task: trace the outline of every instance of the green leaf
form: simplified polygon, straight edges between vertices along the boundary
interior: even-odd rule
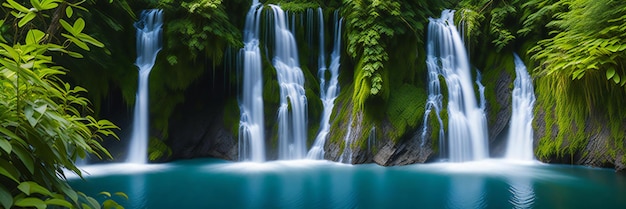
[[[45,209],[47,206],[45,202],[40,199],[32,197],[30,197],[26,198],[20,199],[15,202],[15,206],[24,207],[34,207],[38,209]]]
[[[8,154],[10,154],[12,150],[12,147],[9,141],[5,139],[0,138],[0,148],[1,148]]]
[[[83,41],[91,44],[98,47],[104,47],[104,44],[92,37],[86,34],[82,33],[80,34],[76,37]]]
[[[32,127],[35,127],[37,123],[37,119],[34,116],[34,110],[31,105],[27,106],[26,106],[24,110],[25,118],[26,116],[27,120]]]
[[[43,9],[39,1],[40,0],[30,0],[31,5],[37,10],[40,11],[44,10]]]
[[[17,178],[18,176],[19,178],[19,173],[12,164],[7,161],[0,159],[0,174],[12,180],[17,183],[19,182]]]
[[[66,7],[66,14],[68,18],[71,18],[73,14],[73,10],[71,6],[67,6],[69,7]]]
[[[70,33],[74,35],[77,34],[74,31],[74,29],[69,23],[62,19],[60,20],[59,21],[59,22],[64,29]]]
[[[620,78],[619,74],[615,74],[613,77],[613,81],[617,84],[621,83],[620,82]]]
[[[10,5],[13,8],[23,13],[28,13],[29,11],[29,9],[16,2],[12,0],[7,0],[7,1]]]
[[[25,146],[27,145],[23,139],[22,139],[18,136],[9,130],[5,128],[0,126],[0,133],[1,133],[9,137],[9,139],[14,140]]]
[[[55,2],[61,2],[58,0],[43,0],[41,3],[42,10],[46,10],[53,9],[58,7],[58,4]]]
[[[612,46],[608,46],[605,48],[611,52],[615,52],[614,53],[619,51],[620,47],[620,45],[610,45]]]
[[[0,32],[0,42],[2,42],[7,43],[7,42],[2,35],[2,32]],[[1,19],[3,20],[0,20],[0,28],[2,28],[3,24],[4,26],[5,20]]]
[[[0,206],[2,206],[4,208],[11,208],[11,207],[13,204],[13,197],[9,191],[9,190],[5,188],[1,183],[0,185]]]
[[[610,67],[606,72],[606,76],[607,80],[612,79],[616,72],[614,68],[612,67]]]
[[[75,58],[83,58],[83,55],[79,53],[70,51],[67,51],[66,53],[71,56]]]
[[[8,51],[10,58],[11,58],[15,61],[19,60],[20,58],[19,53],[12,47],[8,45],[0,43],[0,47],[4,48],[7,53]]]
[[[99,194],[106,196],[110,198],[111,197],[111,193],[109,192],[104,191],[99,193]]]
[[[14,147],[13,152],[17,155],[21,162],[28,170],[31,174],[34,174],[34,161],[30,153],[23,147],[18,145]]]
[[[29,30],[26,37],[26,44],[37,44],[42,40],[45,35],[45,33],[37,29],[31,29],[33,30]]]
[[[76,35],[82,32],[85,26],[85,22],[82,18],[78,18],[75,22],[73,28],[73,30]]]
[[[117,196],[123,197],[127,200],[130,198],[123,192],[117,192],[113,194]]]
[[[62,33],[61,35],[64,37],[68,38],[70,40],[79,47],[83,49],[88,51],[90,50],[86,43],[80,40],[73,36],[71,36],[67,34]]]
[[[36,17],[36,13],[34,12],[30,12],[27,14],[18,22],[18,27],[22,27],[28,23],[29,22]]]
[[[23,182],[18,185],[18,189],[27,195],[30,195],[34,193],[51,196],[52,195],[50,191],[37,183],[32,181],[25,181],[27,182]]]
[[[72,204],[69,202],[63,199],[59,199],[55,198],[53,199],[49,199],[44,202],[48,205],[52,205],[61,206],[67,208],[72,208]]]

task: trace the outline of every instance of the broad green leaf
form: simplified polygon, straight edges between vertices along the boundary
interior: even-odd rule
[[[30,0],[31,5],[37,10],[40,11],[44,10],[43,9],[39,1],[40,0]]]
[[[85,209],[92,209],[92,207],[84,203],[81,203],[81,207]]]
[[[610,67],[606,72],[606,76],[607,80],[612,79],[616,72],[614,68],[612,67]]]
[[[85,22],[82,18],[78,18],[75,22],[73,26],[73,30],[76,34],[76,35],[82,32],[85,26]]]
[[[47,189],[43,187],[37,183],[32,181],[25,181],[27,182],[23,182],[18,185],[18,189],[27,195],[30,195],[34,193],[50,196],[53,194]]]
[[[109,192],[104,191],[99,193],[99,194],[106,196],[110,198],[111,197],[111,193]]]
[[[64,29],[70,33],[74,35],[77,34],[74,31],[74,29],[69,23],[62,19],[60,20],[59,21],[59,22]]]
[[[76,37],[83,41],[91,44],[98,47],[104,47],[104,44],[92,37],[86,34],[82,33],[80,34]]]
[[[130,198],[123,192],[117,192],[113,194],[121,197],[123,197],[128,200]]]
[[[75,58],[83,58],[83,55],[79,53],[70,51],[67,51],[66,53],[71,56]]]
[[[7,188],[0,184],[0,206],[2,206],[4,208],[11,208],[11,207],[13,204],[13,197]]]
[[[33,110],[32,106],[29,105],[25,107],[24,112],[25,116],[27,119],[27,120],[32,127],[35,127],[37,124],[37,120],[34,116],[34,108]]]
[[[102,207],[106,209],[123,209],[124,207],[120,205],[116,202],[114,200],[108,199],[106,200],[102,203]]]
[[[38,209],[43,209],[47,208],[47,206],[45,202],[40,199],[32,197],[26,197],[28,198],[19,199],[15,202],[15,206],[24,207],[34,207]]]
[[[34,161],[32,157],[30,152],[29,152],[23,147],[18,145],[14,147],[13,152],[17,155],[21,162],[28,170],[31,174],[34,174]]]
[[[20,59],[19,54],[14,48],[8,45],[1,43],[0,42],[0,47],[1,47],[11,56],[9,57],[13,59],[13,61],[16,61]]]
[[[77,203],[78,199],[78,195],[77,192],[72,189],[68,186],[66,185],[62,185],[61,187],[61,191],[71,200],[76,203]]]
[[[1,173],[4,177],[5,176],[10,179],[17,183],[18,182],[17,177],[8,170],[7,169],[9,168],[1,167],[0,168],[0,175]],[[9,166],[13,166],[10,164],[6,165]]]
[[[37,44],[42,40],[45,35],[45,33],[37,29],[32,29],[28,31],[26,38],[26,44]]]
[[[8,0],[6,1],[10,4],[11,8],[13,8],[23,13],[28,13],[29,11],[29,9],[16,2],[13,0]]]
[[[615,52],[614,53],[619,51],[620,47],[620,45],[612,45],[605,48],[611,52]]]
[[[72,204],[69,202],[63,199],[59,199],[55,198],[53,199],[49,199],[44,202],[48,205],[52,205],[61,206],[67,208],[72,208]]]
[[[66,7],[66,14],[68,18],[71,18],[73,14],[73,10],[71,6],[67,6],[69,7]]]
[[[24,146],[26,146],[27,145],[23,139],[22,139],[18,136],[9,130],[5,128],[0,126],[0,133],[1,133],[9,137],[9,139],[14,140],[18,142]]]
[[[613,77],[613,81],[617,84],[621,83],[620,82],[620,78],[619,74],[615,74]]]
[[[58,7],[58,4],[55,2],[61,2],[58,0],[43,0],[41,3],[42,10],[46,10],[53,9]]]
[[[11,144],[8,140],[1,138],[0,139],[0,149],[1,147],[3,151],[4,150],[7,154],[10,154],[12,150],[12,148]]]
[[[18,22],[18,27],[22,27],[28,23],[29,22],[36,17],[36,13],[34,12],[30,12],[27,14]]]
[[[85,43],[82,41],[73,36],[71,36],[67,34],[62,33],[61,35],[64,37],[68,38],[70,40],[79,47],[87,51],[89,51],[90,50],[86,43]]]
[[[29,62],[25,63],[24,63],[20,65],[20,68],[25,69],[29,69],[33,68],[34,64],[35,64],[34,61]]]
[[[1,30],[0,33],[0,42],[2,42],[7,43],[7,42],[2,35]],[[2,28],[3,24],[4,26],[5,20],[3,19],[1,20],[0,21],[0,28]]]
[[[95,199],[91,197],[87,196],[86,195],[86,199],[90,205],[92,205],[94,208],[99,209],[100,209],[100,205],[98,201]]]

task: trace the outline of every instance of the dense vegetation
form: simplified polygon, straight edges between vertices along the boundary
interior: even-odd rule
[[[116,138],[116,126],[98,115],[127,114],[128,110],[106,110],[111,102],[120,102],[128,109],[134,104],[137,77],[134,63],[134,12],[151,6],[165,10],[164,45],[150,79],[151,140],[150,160],[165,160],[171,152],[171,128],[186,120],[176,111],[187,107],[189,91],[200,81],[212,81],[217,93],[207,94],[211,103],[202,108],[216,109],[228,134],[236,135],[238,79],[234,58],[241,45],[245,14],[250,4],[247,0],[203,0],[119,1],[6,0],[1,6],[0,35],[0,104],[0,202],[4,208],[19,207],[70,206],[96,208],[100,206],[94,199],[71,189],[63,179],[63,169],[80,174],[74,161],[89,154],[105,158],[113,157],[101,145],[102,138]],[[342,91],[336,102],[329,142],[345,150],[343,140],[349,125],[354,127],[352,148],[359,150],[368,146],[371,134],[379,142],[405,143],[421,126],[426,98],[425,35],[429,17],[437,17],[443,8],[454,8],[474,66],[482,72],[490,108],[490,125],[497,122],[496,113],[507,109],[499,103],[494,80],[513,77],[512,52],[519,53],[531,70],[538,96],[536,114],[537,156],[544,161],[558,160],[575,163],[576,159],[595,155],[589,147],[591,137],[608,130],[608,142],[600,145],[612,159],[602,159],[607,164],[625,163],[624,128],[626,113],[621,106],[626,102],[626,3],[622,1],[600,0],[509,0],[416,1],[402,0],[296,0],[292,1],[268,0],[263,3],[279,4],[294,14],[303,14],[310,8],[338,9],[344,20],[344,31],[340,83]],[[320,50],[301,41],[307,32],[302,29],[296,32],[307,82],[311,140],[316,132],[320,108],[316,63],[310,60]],[[275,122],[276,82],[270,59],[264,54],[267,131],[276,131]],[[327,24],[331,12],[324,11]],[[115,206],[114,202],[108,200],[104,206]],[[429,137],[435,141],[437,132]]]
[[[94,118],[89,100],[84,97],[87,90],[64,81],[62,77],[69,69],[57,64],[55,60],[59,57],[85,61],[82,52],[104,47],[104,44],[87,34],[85,16],[88,12],[87,8],[93,6],[94,2],[71,2],[56,0],[44,0],[20,1],[8,0],[2,4],[3,17],[1,21],[0,48],[0,114],[0,203],[2,208],[29,207],[41,208],[52,207],[100,208],[101,204],[93,198],[71,188],[64,179],[67,171],[81,175],[81,171],[75,165],[76,160],[92,154],[98,157],[112,157],[100,143],[107,136],[117,137],[113,131],[118,128],[108,120]],[[105,208],[119,207],[115,201],[108,199],[102,203]],[[117,6],[126,7],[124,2],[116,2]],[[104,191],[103,195],[111,197],[110,193]]]

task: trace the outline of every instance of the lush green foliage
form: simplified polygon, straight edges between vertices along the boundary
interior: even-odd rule
[[[0,113],[0,200],[2,208],[23,207],[45,208],[49,206],[56,207],[98,208],[102,207],[95,199],[72,189],[64,179],[64,169],[81,175],[81,171],[75,166],[75,160],[90,154],[100,157],[112,157],[100,143],[105,136],[116,136],[113,130],[118,128],[109,121],[95,119],[89,106],[89,100],[81,96],[86,93],[86,89],[76,86],[72,86],[59,78],[68,71],[53,61],[52,54],[64,54],[79,58],[83,57],[81,53],[69,50],[70,46],[76,46],[83,50],[91,50],[90,46],[103,47],[102,43],[83,32],[87,24],[76,10],[87,11],[83,2],[74,3],[58,0],[31,0],[31,2],[8,0],[2,5],[7,15],[3,17],[0,44]],[[110,199],[105,205],[108,208],[120,206]]]
[[[176,17],[166,22],[165,31],[166,37],[177,37],[167,39],[165,50],[176,50],[179,54],[169,53],[166,60],[172,65],[177,64],[180,59],[187,60],[195,60],[198,56],[211,58],[215,61],[220,62],[227,45],[242,46],[241,39],[241,33],[231,21],[226,11],[226,7],[221,0],[192,0],[182,1],[167,0],[159,2],[159,7],[163,7],[169,15]]]
[[[399,1],[379,1],[375,0],[357,1],[352,1],[348,0],[344,2],[344,14],[347,21],[347,51],[351,57],[360,59],[355,81],[357,82],[353,99],[356,99],[356,106],[362,108],[366,98],[370,95],[377,95],[382,88],[382,76],[380,71],[384,68],[384,64],[389,58],[386,47],[386,41],[392,38],[396,32],[395,24],[402,23],[396,20],[401,18],[400,5]]]
[[[459,13],[460,17],[460,24],[466,37],[474,42],[486,38],[488,39],[498,52],[513,42],[516,38],[516,32],[518,25],[518,13],[523,2],[518,0],[506,1],[482,0],[468,0],[460,2],[462,8]]]
[[[622,107],[625,101],[626,93],[626,67],[626,2],[604,0],[600,1],[570,0],[557,2],[552,5],[553,18],[546,26],[552,30],[549,38],[539,41],[537,45],[530,49],[529,53],[534,61],[538,62],[538,66],[535,70],[535,75],[539,77],[538,81],[540,96],[550,104],[554,104],[556,115],[554,122],[560,129],[557,140],[562,140],[562,135],[573,134],[577,135],[568,138],[568,146],[563,146],[566,150],[558,146],[554,149],[539,153],[541,155],[548,155],[552,153],[559,155],[576,153],[586,146],[588,136],[582,132],[584,122],[593,115],[608,118],[611,124],[618,127],[622,124],[626,114]],[[623,151],[623,136],[618,132],[613,131],[616,146],[607,147],[611,150],[618,149]],[[568,131],[574,121],[578,130]]]
[[[390,59],[389,52],[393,43],[408,41],[409,40],[397,40],[404,34],[413,34],[412,40],[416,43],[423,43],[424,32],[428,17],[433,15],[432,9],[438,12],[446,5],[448,1],[428,2],[408,2],[400,0],[387,1],[371,0],[354,1],[345,0],[342,12],[346,20],[347,54],[358,61],[354,73],[355,89],[352,97],[355,102],[355,110],[362,109],[367,99],[371,96],[377,95],[386,100],[389,96],[389,84],[385,84],[384,80],[393,69],[387,69]]]
[[[560,158],[566,156],[583,155],[590,137],[601,129],[589,126],[600,120],[609,120],[613,140],[607,149],[614,155],[624,151],[623,137],[618,130],[623,126],[626,115],[621,107],[626,95],[624,78],[626,72],[624,68],[626,41],[626,3],[622,1],[612,1],[568,0],[564,1],[550,0],[512,1],[468,0],[461,2],[461,24],[465,29],[465,36],[470,39],[476,53],[485,48],[494,47],[498,51],[518,51],[524,57],[529,57],[526,63],[534,76],[537,96],[537,114],[536,119],[545,123],[545,132],[541,133],[537,153],[541,159]],[[493,74],[490,65],[493,55],[478,57],[478,65],[488,77]]]

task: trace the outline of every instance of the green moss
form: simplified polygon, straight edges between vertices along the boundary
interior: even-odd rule
[[[570,157],[582,151],[588,143],[588,138],[592,133],[584,133],[586,115],[583,107],[580,103],[572,102],[570,96],[566,95],[558,95],[563,93],[556,90],[554,85],[558,85],[562,88],[567,88],[567,86],[561,86],[564,78],[569,82],[569,77],[563,78],[555,76],[552,77],[543,77],[537,80],[537,104],[546,110],[545,121],[546,132],[543,137],[539,140],[539,144],[536,153],[539,158],[544,160],[549,159],[554,156],[561,158],[569,155]],[[557,133],[552,133],[553,129],[559,130]]]
[[[317,8],[321,5],[317,2],[316,2],[309,0],[293,0],[289,1],[281,0],[269,0],[265,1],[265,4],[273,4],[280,5],[280,6],[284,11],[297,12],[303,12],[307,10],[305,9],[312,8]]]
[[[416,129],[419,121],[423,120],[424,109],[427,98],[427,94],[424,89],[419,89],[412,85],[404,84],[400,88],[393,91],[390,97],[386,114],[388,118],[395,130],[395,131],[390,132],[388,137],[396,142],[409,130]]]

